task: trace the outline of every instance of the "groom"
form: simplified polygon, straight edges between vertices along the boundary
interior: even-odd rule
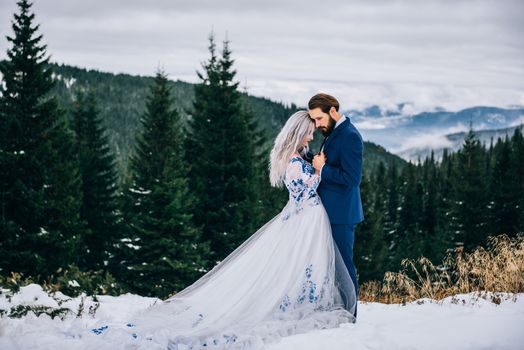
[[[339,113],[339,102],[331,95],[320,93],[311,98],[308,104],[310,118],[315,122],[315,126],[321,131],[326,138],[320,154],[315,156],[312,162],[315,169],[319,169],[321,180],[318,191],[329,217],[332,230],[332,234],[346,266],[353,281],[358,301],[358,284],[353,256],[354,231],[356,224],[364,220],[363,211],[360,195],[360,185],[362,173],[363,145],[361,135],[349,119]],[[355,308],[355,318],[357,312]]]

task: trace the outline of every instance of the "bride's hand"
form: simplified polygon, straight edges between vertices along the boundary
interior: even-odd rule
[[[313,159],[312,164],[314,168],[319,172],[324,165],[326,161],[326,157],[324,153],[322,151],[320,154],[315,156]]]

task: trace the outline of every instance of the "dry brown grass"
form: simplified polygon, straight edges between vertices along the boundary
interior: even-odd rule
[[[517,293],[524,292],[524,234],[511,239],[506,234],[489,238],[487,250],[481,247],[470,253],[465,253],[459,248],[445,258],[439,266],[435,266],[432,262],[423,257],[416,260],[406,259],[402,261],[402,272],[387,272],[382,282],[376,281],[362,283],[358,300],[371,302],[394,303],[404,303],[423,298],[429,298],[437,300],[450,296],[474,292],[480,295],[485,291],[511,293],[514,299]],[[495,302],[500,302],[500,298],[496,294],[490,298]]]

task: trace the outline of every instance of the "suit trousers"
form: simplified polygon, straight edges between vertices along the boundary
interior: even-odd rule
[[[347,225],[341,224],[331,224],[333,238],[341,254],[343,260],[347,268],[353,282],[356,293],[357,301],[358,299],[358,295],[359,289],[357,277],[357,272],[353,260],[354,231],[356,225],[354,224]],[[357,310],[355,307],[355,318],[357,315]]]

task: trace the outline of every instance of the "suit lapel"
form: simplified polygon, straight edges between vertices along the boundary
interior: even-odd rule
[[[349,118],[346,117],[346,121],[345,119],[338,127],[336,127],[328,137],[324,145],[324,151],[329,145],[336,137],[341,131],[342,129],[347,127],[349,124],[350,123]]]

